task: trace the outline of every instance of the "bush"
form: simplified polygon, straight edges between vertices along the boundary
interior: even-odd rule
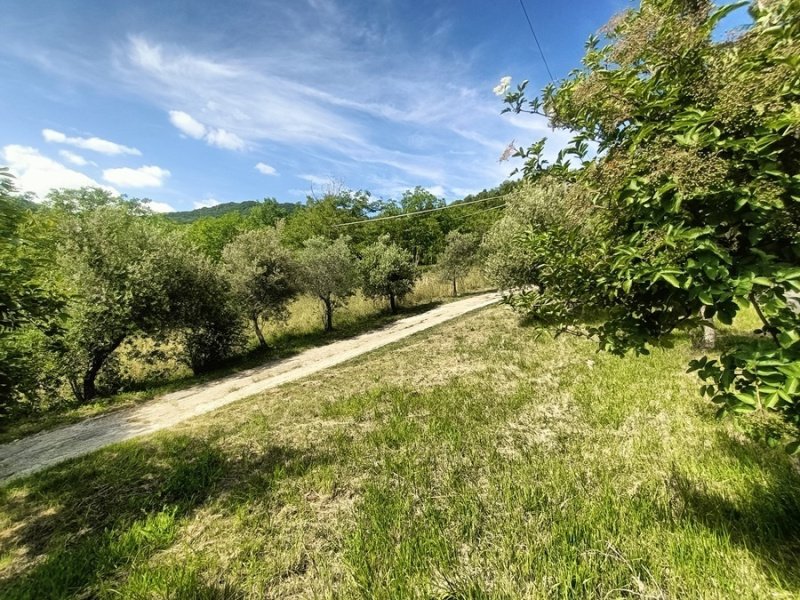
[[[363,252],[360,265],[363,282],[362,288],[365,296],[376,298],[384,297],[389,300],[390,308],[394,314],[397,310],[397,302],[413,290],[414,284],[419,275],[418,271],[414,265],[411,254],[396,244],[388,242],[388,237],[384,236],[378,241],[366,247]]]

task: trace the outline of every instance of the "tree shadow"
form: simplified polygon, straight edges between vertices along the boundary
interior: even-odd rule
[[[268,445],[246,454],[227,455],[213,440],[179,436],[120,445],[63,464],[0,489],[0,503],[13,526],[0,537],[0,547],[5,553],[21,548],[26,556],[34,559],[32,567],[8,575],[0,584],[0,595],[4,598],[43,598],[92,595],[92,590],[114,574],[172,545],[179,532],[180,522],[212,499],[223,499],[225,509],[234,509],[255,495],[268,496],[277,476],[283,479],[301,477],[313,467],[330,462],[331,456],[282,446]],[[233,598],[241,595],[224,581],[202,589],[202,579],[180,571],[162,573],[189,586],[201,586],[184,597]]]
[[[673,471],[671,484],[677,500],[673,507],[673,516],[699,524],[745,548],[761,561],[766,571],[772,573],[786,586],[794,591],[800,590],[800,472],[782,449],[772,449],[745,439],[739,439],[726,432],[719,432],[720,442],[729,455],[740,462],[742,468],[756,472],[765,478],[755,477],[747,482],[749,486],[746,494],[732,497],[712,488],[707,482]]]

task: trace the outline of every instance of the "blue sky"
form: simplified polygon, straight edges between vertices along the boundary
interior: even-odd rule
[[[0,110],[4,120],[0,138],[0,165],[10,165],[20,188],[43,196],[48,188],[98,184],[132,196],[152,198],[155,210],[185,210],[221,202],[275,197],[282,201],[300,201],[333,179],[351,189],[366,189],[383,198],[395,197],[418,184],[449,200],[499,184],[514,166],[497,160],[512,139],[521,145],[548,134],[553,154],[566,135],[550,132],[542,118],[499,114],[503,106],[491,90],[502,76],[531,80],[533,90],[547,84],[547,77],[517,0],[352,0],[234,1],[4,0],[0,25]],[[560,3],[525,0],[554,76],[561,77],[579,64],[585,39],[617,12],[631,5],[624,0],[578,0]]]

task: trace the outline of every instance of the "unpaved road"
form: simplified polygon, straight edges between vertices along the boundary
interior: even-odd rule
[[[228,404],[282,384],[308,376],[477,309],[497,302],[501,298],[499,293],[487,293],[446,304],[421,314],[402,319],[383,328],[358,336],[307,350],[291,358],[231,375],[222,379],[171,393],[137,407],[117,411],[78,423],[38,434],[0,446],[0,483],[46,468],[62,461],[89,453],[105,446],[170,427],[178,423],[209,412]]]

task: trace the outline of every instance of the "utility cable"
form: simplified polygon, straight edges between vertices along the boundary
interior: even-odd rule
[[[523,0],[519,0],[520,5],[522,9],[528,24],[534,40],[551,81],[552,83],[555,79],[553,76],[540,43],[536,34],[530,18],[527,11]]]
[[[455,203],[441,207],[429,209],[425,209],[418,211],[373,218],[374,219],[365,219],[338,224],[333,225],[333,227],[342,227],[357,224],[372,223],[380,221],[402,218],[429,213],[475,204],[481,202],[503,198],[510,196],[517,192],[511,192],[506,194],[469,201],[467,202]]]

